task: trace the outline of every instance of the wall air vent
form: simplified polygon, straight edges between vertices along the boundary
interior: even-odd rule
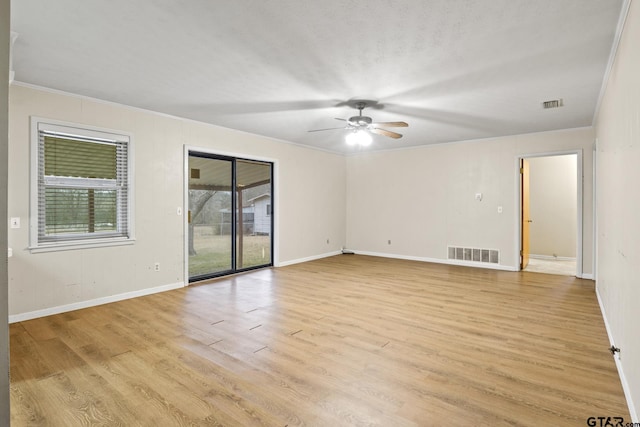
[[[549,109],[562,107],[563,105],[563,99],[558,99],[554,100],[544,101],[542,104],[544,109]]]
[[[453,260],[484,263],[499,264],[499,251],[492,249],[468,248],[462,247],[448,246],[448,259]]]

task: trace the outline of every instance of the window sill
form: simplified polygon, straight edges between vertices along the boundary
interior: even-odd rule
[[[130,238],[118,240],[113,239],[103,240],[96,240],[80,242],[63,242],[37,246],[32,246],[28,248],[32,254],[50,252],[51,252],[86,249],[90,249],[108,247],[128,245],[132,245],[135,243],[135,239]]]

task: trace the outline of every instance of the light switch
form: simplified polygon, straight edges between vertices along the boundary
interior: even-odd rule
[[[482,201],[482,197],[483,197],[482,193],[476,193],[475,195],[475,199],[479,201]]]
[[[177,214],[178,216],[182,215],[182,209],[181,207],[177,207]]]
[[[11,227],[11,228],[16,229],[20,228],[20,217],[11,217],[10,221]]]
[[[503,211],[503,207],[502,206],[499,206],[497,207],[497,211],[500,215]]]

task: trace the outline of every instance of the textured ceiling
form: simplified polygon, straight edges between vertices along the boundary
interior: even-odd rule
[[[586,126],[591,125],[613,42],[623,0],[274,0],[268,1],[246,0],[109,0],[13,0],[11,27],[19,36],[12,51],[16,81],[51,88],[210,123],[322,149],[347,153],[358,149],[344,144],[345,129],[308,133],[312,129],[342,126],[334,117],[347,118],[357,113],[346,101],[355,98],[379,100],[380,108],[364,110],[375,121],[407,121],[409,128],[393,128],[405,136],[396,140],[377,135],[368,151]],[[541,101],[563,98],[565,107],[543,111]]]

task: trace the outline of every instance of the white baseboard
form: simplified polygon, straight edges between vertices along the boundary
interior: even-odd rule
[[[591,280],[594,280],[594,278],[593,274],[591,274],[583,273],[579,278]]]
[[[394,254],[373,252],[354,250],[354,253],[361,255],[373,256],[380,257],[406,260],[426,262],[442,264],[461,266],[507,271],[520,271],[515,267],[496,264],[467,261],[443,259],[422,257],[410,256]]]
[[[620,356],[617,354],[613,356],[621,382],[628,407],[633,422],[637,424],[640,420],[636,411],[634,403],[632,399],[629,385],[626,379],[621,361]],[[607,334],[611,345],[615,346],[615,344],[608,320],[604,308],[597,285],[596,283],[596,294],[600,309],[604,322]]]
[[[152,294],[181,288],[186,285],[182,282],[150,288],[104,297],[48,308],[9,316],[9,323],[14,323],[52,315],[100,305]]]
[[[576,257],[565,257],[555,256],[543,255],[535,254],[531,254],[530,253],[529,258],[545,260],[569,261],[576,261]]]
[[[328,257],[339,255],[343,252],[340,251],[331,252],[308,257],[291,260],[287,261],[279,262],[274,267],[283,267],[295,264],[311,261]]]

